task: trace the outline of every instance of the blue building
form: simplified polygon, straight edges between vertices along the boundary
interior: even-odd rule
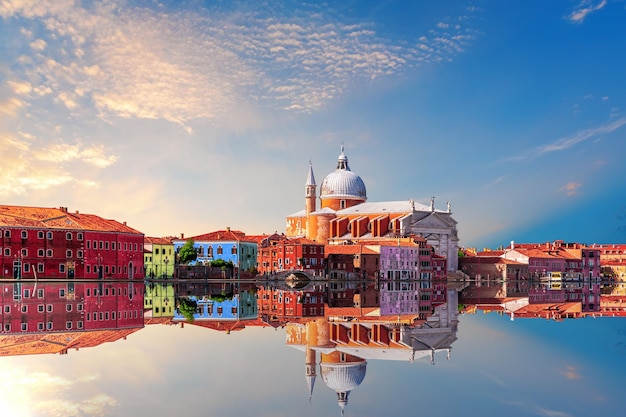
[[[210,265],[212,261],[221,260],[234,263],[232,264],[241,271],[249,271],[257,266],[257,258],[258,246],[256,241],[250,238],[247,238],[244,232],[228,229],[208,233],[188,238],[174,239],[173,242],[176,255],[188,240],[193,240],[195,249],[197,254],[197,260],[191,264]]]

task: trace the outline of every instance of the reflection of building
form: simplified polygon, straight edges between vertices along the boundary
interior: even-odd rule
[[[328,175],[322,182],[320,196],[321,208],[317,207],[317,185],[314,178],[312,166],[310,166],[305,188],[305,209],[286,217],[286,233],[288,237],[302,236],[321,243],[338,244],[362,240],[385,239],[414,235],[424,237],[437,254],[446,257],[448,269],[454,272],[457,268],[457,260],[458,242],[456,222],[452,217],[449,203],[446,211],[435,209],[433,197],[429,207],[412,201],[367,202],[365,185],[361,178],[350,170],[347,157],[342,147],[336,170]]]
[[[143,234],[122,223],[90,214],[70,213],[66,207],[52,208],[13,206],[0,206],[0,273],[3,278],[11,277],[17,279],[58,278],[66,279],[83,278],[97,278],[130,279],[143,277]]]
[[[35,282],[31,283],[17,282],[0,284],[1,297],[0,318],[2,326],[0,333],[0,355],[55,353],[67,353],[68,349],[76,349],[98,345],[102,343],[121,339],[143,327],[143,289],[140,283],[133,282],[123,283],[118,281],[106,282],[107,284],[67,281],[63,283]]]
[[[257,318],[257,306],[256,295],[251,291],[242,291],[236,294],[230,294],[211,296],[205,296],[201,297],[191,296],[188,298],[196,302],[197,306],[196,310],[193,316],[195,321],[208,321],[212,320],[219,321],[235,321],[254,318]],[[177,306],[174,315],[174,321],[182,321],[186,319]]]
[[[305,323],[289,323],[286,328],[286,344],[303,351],[305,359],[305,376],[311,399],[318,373],[325,385],[337,393],[337,400],[342,413],[348,404],[350,394],[365,380],[368,360],[397,360],[410,362],[423,357],[429,358],[431,363],[435,363],[436,352],[444,352],[450,360],[451,345],[456,339],[458,320],[458,295],[456,290],[448,290],[446,302],[435,307],[434,313],[424,320],[412,320],[410,324],[403,324],[392,319],[367,315],[343,320],[337,316],[319,318]]]
[[[148,315],[152,318],[167,317],[174,317],[174,307],[175,295],[173,283],[168,282],[150,282],[146,283],[144,299],[144,309],[147,310],[146,315]]]

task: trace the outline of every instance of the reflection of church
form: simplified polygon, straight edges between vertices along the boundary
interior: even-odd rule
[[[449,201],[446,210],[435,209],[433,197],[429,206],[410,201],[367,202],[366,187],[361,178],[350,170],[347,157],[342,146],[336,170],[328,175],[322,182],[320,196],[321,207],[317,208],[317,188],[311,164],[305,187],[305,209],[286,217],[286,233],[288,237],[302,236],[326,244],[339,244],[367,240],[387,239],[402,236],[416,235],[424,237],[437,254],[447,258],[448,271],[456,271],[458,262],[457,258],[458,242],[456,222],[452,217]]]
[[[385,321],[380,316],[378,320],[364,317],[358,318],[351,321],[342,321],[337,317],[321,317],[303,324],[297,323],[289,323],[286,328],[286,344],[305,351],[305,369],[310,401],[312,399],[319,366],[319,375],[326,386],[336,392],[338,404],[342,414],[348,403],[350,393],[360,385],[366,377],[367,360],[397,360],[411,362],[424,357],[429,358],[431,364],[435,364],[435,353],[444,351],[450,360],[451,346],[456,339],[458,320],[458,292],[454,289],[448,291],[447,302],[436,307],[433,315],[412,325],[400,324],[396,322]]]

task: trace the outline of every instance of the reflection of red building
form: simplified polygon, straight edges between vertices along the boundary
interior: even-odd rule
[[[143,234],[117,221],[105,219],[95,215],[69,212],[66,207],[56,208],[47,208],[12,206],[0,206],[0,273],[3,278],[31,279],[42,278],[123,278],[127,279],[143,278]]]
[[[260,316],[267,316],[274,319],[311,317],[324,316],[324,292],[316,289],[298,290],[291,290],[261,287],[257,292],[258,311]]]
[[[62,283],[30,282],[16,282],[0,284],[2,293],[0,315],[1,327],[0,334],[0,354],[57,353],[64,353],[63,349],[93,346],[122,337],[143,326],[143,289],[140,283],[133,282],[81,283],[66,281]],[[53,349],[42,348],[47,343],[56,345]],[[12,345],[21,343],[25,344],[19,349]],[[92,331],[104,332],[96,334]],[[59,333],[65,337],[59,338]]]

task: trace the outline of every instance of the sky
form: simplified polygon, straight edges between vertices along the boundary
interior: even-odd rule
[[[448,200],[458,224],[460,246],[486,247],[561,239],[586,243],[624,243],[626,236],[626,179],[623,161],[626,151],[626,2],[620,0],[530,1],[285,1],[148,1],[0,0],[0,204],[60,207],[122,221],[149,236],[196,235],[230,227],[251,234],[285,232],[285,216],[303,209],[306,176],[311,161],[318,185],[335,168],[342,143],[352,169],[366,183],[368,201],[413,200],[426,204],[434,195],[436,208],[445,209]]]

